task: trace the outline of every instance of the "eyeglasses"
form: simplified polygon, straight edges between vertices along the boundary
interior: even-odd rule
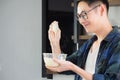
[[[78,20],[82,18],[83,19],[85,20],[88,19],[88,15],[87,14],[91,11],[100,6],[100,4],[94,7],[88,11],[82,11],[81,14],[77,14],[77,18]]]

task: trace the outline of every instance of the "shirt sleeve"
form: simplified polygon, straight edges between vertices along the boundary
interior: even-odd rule
[[[68,56],[66,60],[69,61],[70,61],[75,64],[76,64],[77,60],[77,54],[78,52],[77,51],[75,52],[69,56]]]
[[[78,65],[78,60],[80,64],[82,62],[81,58],[82,60],[82,56],[86,50],[88,46],[89,41],[86,41],[85,44],[84,42],[82,46],[80,46],[79,50],[76,51],[69,56],[68,56],[66,60],[70,61],[75,64]]]

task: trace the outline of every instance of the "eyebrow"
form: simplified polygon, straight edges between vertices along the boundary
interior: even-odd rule
[[[82,10],[80,14],[78,12],[77,14],[81,15],[83,11],[84,12],[88,13],[93,10],[99,6],[101,5],[99,4],[97,5],[93,7],[91,7],[93,8],[87,11],[86,10]]]
[[[93,10],[99,6],[100,6],[100,4],[93,7],[93,8],[88,11],[86,11],[87,13]]]

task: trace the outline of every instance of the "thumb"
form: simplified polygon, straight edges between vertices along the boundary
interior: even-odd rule
[[[56,59],[58,58],[53,58],[53,61],[59,64],[61,64],[60,60]]]

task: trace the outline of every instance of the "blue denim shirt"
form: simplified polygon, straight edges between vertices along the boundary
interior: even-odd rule
[[[100,46],[97,59],[95,69],[95,73],[93,75],[93,80],[120,80],[120,34],[118,30],[118,28],[114,27],[112,31],[107,35],[101,43]],[[72,62],[81,68],[83,68],[84,69],[88,53],[90,48],[93,43],[97,38],[98,37],[94,36],[92,38],[88,40],[80,47],[78,51],[77,51],[71,55],[67,57],[67,61],[68,60]],[[81,75],[75,74],[75,80],[81,80],[83,79],[79,76]]]

